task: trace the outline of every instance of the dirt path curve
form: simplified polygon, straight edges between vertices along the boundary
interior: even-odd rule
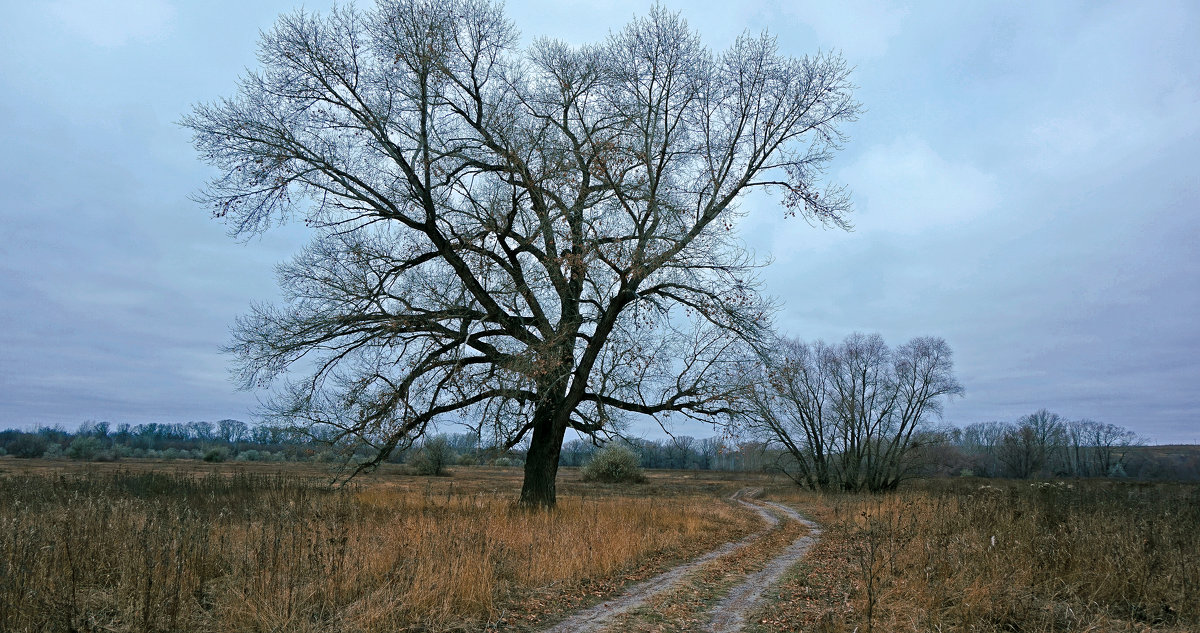
[[[730,542],[691,561],[630,587],[624,594],[579,612],[548,629],[543,633],[590,633],[601,629],[618,616],[640,606],[656,595],[670,588],[690,572],[713,560],[751,544],[762,538],[779,522],[778,518],[761,506],[744,500],[760,493],[761,489],[743,488],[729,498],[756,511],[767,524],[765,528],[737,542]]]
[[[733,633],[742,629],[748,623],[748,615],[761,600],[764,592],[770,587],[777,583],[786,571],[807,553],[808,549],[817,541],[821,531],[816,524],[802,517],[794,510],[784,505],[770,502],[761,502],[778,510],[793,520],[797,521],[809,528],[809,533],[793,542],[784,552],[769,561],[763,569],[746,577],[743,583],[733,588],[727,596],[711,609],[712,616],[705,629],[708,633]]]

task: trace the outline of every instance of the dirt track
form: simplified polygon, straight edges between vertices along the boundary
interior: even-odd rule
[[[758,513],[765,523],[764,528],[740,541],[727,543],[704,555],[633,586],[620,596],[576,613],[544,631],[547,633],[592,633],[602,630],[620,616],[645,604],[652,598],[675,587],[685,578],[709,564],[738,550],[755,544],[777,527],[781,521],[797,521],[809,528],[808,534],[795,540],[786,550],[770,559],[761,570],[747,575],[743,581],[732,588],[719,603],[709,610],[705,630],[714,633],[731,633],[739,630],[746,624],[750,611],[757,606],[764,592],[779,580],[781,576],[807,552],[821,532],[817,525],[803,518],[794,510],[781,504],[751,500],[762,491],[745,487],[733,494],[731,499]]]
[[[762,570],[746,577],[745,581],[731,590],[727,596],[710,611],[713,617],[709,620],[706,630],[712,633],[731,633],[742,630],[748,620],[748,615],[759,602],[764,592],[778,581],[788,569],[802,558],[816,541],[821,531],[816,524],[802,517],[794,510],[784,505],[770,502],[762,502],[778,510],[792,520],[798,521],[810,529],[808,534],[796,540],[781,554],[770,560]]]

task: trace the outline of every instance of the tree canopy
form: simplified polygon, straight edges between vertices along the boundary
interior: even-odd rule
[[[542,37],[523,49],[499,5],[480,0],[382,0],[369,10],[341,7],[324,16],[298,12],[282,17],[260,42],[258,69],[246,72],[234,96],[197,106],[181,123],[193,131],[195,148],[220,172],[198,196],[240,237],[252,236],[280,222],[302,219],[312,230],[312,243],[277,272],[285,295],[280,305],[259,305],[236,323],[234,344],[238,377],[245,388],[273,387],[268,415],[338,430],[339,438],[375,445],[380,459],[417,438],[440,419],[463,421],[502,446],[530,439],[522,503],[553,506],[558,455],[567,428],[591,435],[610,433],[630,414],[708,416],[727,412],[735,389],[727,374],[753,358],[746,345],[762,339],[772,311],[753,274],[758,264],[733,231],[740,199],[754,188],[775,190],[790,213],[817,223],[846,227],[849,202],[841,189],[817,182],[843,137],[837,126],[857,116],[847,65],[836,54],[787,58],[770,35],[743,35],[725,52],[710,52],[680,16],[657,7],[599,43],[579,47]]]

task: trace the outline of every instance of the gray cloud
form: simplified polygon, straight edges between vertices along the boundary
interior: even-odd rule
[[[893,344],[924,333],[943,336],[952,345],[967,395],[946,409],[952,423],[1011,418],[1040,408],[1122,424],[1160,441],[1197,441],[1200,336],[1193,320],[1200,308],[1200,214],[1195,165],[1200,164],[1200,53],[1191,41],[1200,28],[1200,13],[1192,3],[1041,5],[930,4],[875,12],[781,4],[712,2],[679,7],[714,48],[768,26],[792,55],[840,47],[854,65],[866,112],[829,176],[855,191],[855,233],[816,229],[785,214],[767,195],[747,199],[740,228],[748,245],[776,261],[762,273],[768,289],[785,304],[778,321],[789,334],[836,341],[853,331],[879,331]],[[246,417],[255,395],[234,392],[218,350],[234,317],[255,301],[276,298],[272,268],[303,244],[304,230],[287,227],[243,246],[225,237],[223,227],[186,199],[208,175],[174,121],[194,103],[230,93],[243,67],[253,66],[256,35],[291,3],[156,3],[148,11],[129,11],[130,3],[18,4],[0,30],[0,224],[0,426],[45,423],[74,424],[91,417],[127,421]],[[509,12],[527,39],[548,33],[580,44],[603,37],[645,6],[616,0],[605,3],[510,3]],[[711,430],[682,423],[680,431],[706,436]]]

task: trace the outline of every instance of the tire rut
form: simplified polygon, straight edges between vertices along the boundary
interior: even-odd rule
[[[821,532],[820,528],[814,523],[804,518],[792,508],[777,503],[761,502],[780,511],[791,519],[799,522],[809,528],[808,534],[795,540],[784,552],[771,559],[760,571],[748,575],[744,581],[735,587],[716,605],[709,611],[712,615],[705,629],[709,633],[733,633],[742,629],[747,625],[749,613],[759,605],[766,590],[777,583],[786,571],[802,558],[817,540]]]
[[[779,518],[758,504],[748,502],[744,499],[761,493],[761,489],[743,488],[729,498],[757,512],[767,525],[762,529],[739,541],[727,543],[695,559],[632,586],[619,596],[578,612],[544,631],[544,633],[592,633],[601,629],[619,616],[644,604],[650,599],[674,586],[689,573],[712,561],[758,541],[772,530],[779,522]]]

